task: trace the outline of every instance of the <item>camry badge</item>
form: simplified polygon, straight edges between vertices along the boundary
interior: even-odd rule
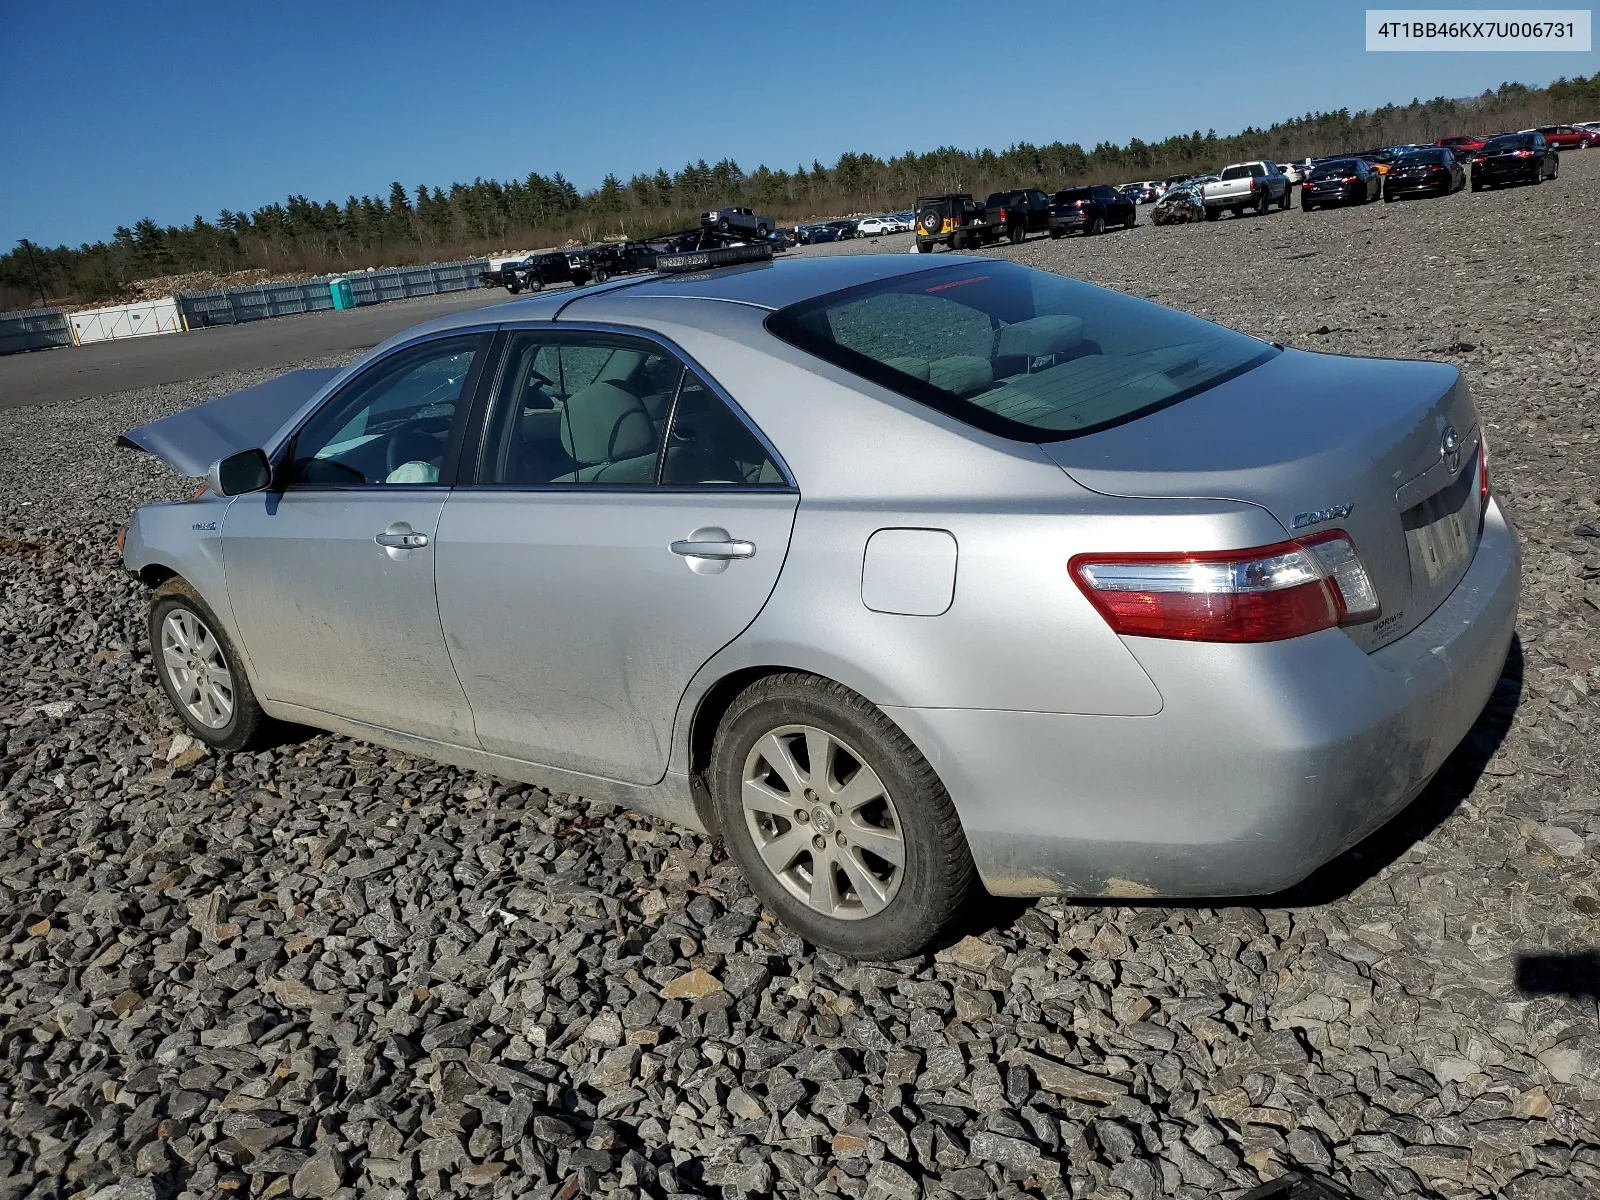
[[[1292,528],[1300,529],[1329,521],[1348,517],[1353,509],[1353,504],[1346,503],[1319,510],[1300,513],[1293,517]]]
[[[1453,425],[1446,425],[1441,437],[1441,457],[1447,460],[1449,471],[1453,474],[1459,469],[1461,461],[1460,445],[1457,433]]]

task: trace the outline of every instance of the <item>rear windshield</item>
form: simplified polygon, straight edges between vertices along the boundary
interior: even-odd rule
[[[1091,190],[1087,186],[1078,188],[1064,189],[1054,194],[1053,201],[1059,203],[1069,203],[1079,200],[1088,200],[1092,198]]]
[[[1441,164],[1448,164],[1447,152],[1442,150],[1407,151],[1396,160],[1399,165],[1422,163]]]
[[[1278,353],[1274,347],[1203,320],[1139,299],[1017,264],[973,262],[881,280],[792,305],[773,314],[766,324],[774,335],[829,362],[979,428],[1011,438],[1035,442],[1062,440],[1119,424],[1180,401],[1255,367]]]
[[[1226,167],[1221,174],[1221,179],[1225,181],[1244,178],[1264,176],[1266,172],[1265,168],[1260,162],[1242,165]]]
[[[1313,179],[1320,179],[1349,174],[1355,174],[1358,170],[1358,163],[1354,160],[1341,160],[1333,162],[1318,164],[1311,173]]]
[[[985,203],[985,207],[998,207],[1022,202],[1025,193],[1019,192],[998,192],[989,195]]]
[[[1533,147],[1533,136],[1520,134],[1497,137],[1489,141],[1484,148],[1485,152],[1491,153]]]

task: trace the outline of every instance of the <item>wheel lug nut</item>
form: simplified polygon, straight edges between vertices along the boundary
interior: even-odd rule
[[[809,810],[801,808],[796,810],[794,815],[797,823],[803,824],[808,822],[810,818]]]
[[[813,848],[819,851],[824,850],[826,846],[826,840],[821,836],[815,836],[813,839]]]
[[[842,806],[837,802],[833,802],[829,805],[835,815],[842,815]]]
[[[842,847],[848,844],[847,839],[842,831],[838,831],[835,836],[836,843]]]
[[[818,794],[813,790],[808,788],[804,790],[804,796],[808,803],[815,804],[818,800]]]

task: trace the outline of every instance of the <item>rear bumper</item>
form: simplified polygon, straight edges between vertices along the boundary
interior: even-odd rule
[[[1364,198],[1367,191],[1366,185],[1345,185],[1335,188],[1309,188],[1302,185],[1302,202],[1309,201],[1313,203],[1342,203]]]
[[[1240,646],[1125,639],[1162,693],[1163,711],[1152,717],[1100,717],[984,710],[888,709],[936,767],[958,807],[981,877],[994,894],[1201,897],[1266,894],[1291,886],[1389,820],[1421,791],[1476,720],[1500,675],[1514,629],[1521,568],[1516,537],[1497,506],[1491,505],[1475,562],[1444,604],[1409,635],[1368,656],[1337,629],[1280,643]]]
[[[1384,189],[1386,195],[1419,195],[1448,193],[1454,181],[1450,178],[1440,179],[1397,179],[1391,176],[1385,178]]]

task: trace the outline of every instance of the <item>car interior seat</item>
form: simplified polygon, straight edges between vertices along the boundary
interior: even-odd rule
[[[642,400],[614,382],[595,382],[569,396],[561,412],[560,439],[577,468],[560,482],[597,482],[644,483],[653,481],[659,432]]]

